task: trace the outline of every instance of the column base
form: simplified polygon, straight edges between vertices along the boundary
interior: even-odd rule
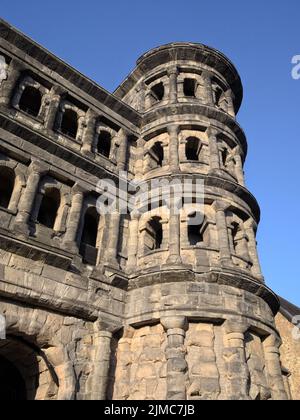
[[[167,260],[166,264],[169,265],[180,265],[182,264],[182,260],[180,256],[170,256]]]

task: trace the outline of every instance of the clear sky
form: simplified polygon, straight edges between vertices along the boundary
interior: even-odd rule
[[[278,293],[300,306],[300,256],[299,252],[300,230],[300,196],[299,192],[300,174],[300,82],[292,79],[292,56],[300,54],[300,0],[254,0],[250,1],[232,0],[203,1],[199,0],[113,0],[107,1],[87,0],[83,2],[67,0],[42,1],[38,0],[1,0],[1,13],[3,18],[107,89],[113,91],[134,66],[137,58],[147,50],[161,44],[176,41],[189,41],[205,43],[222,51],[232,60],[240,72],[244,86],[244,99],[238,120],[248,136],[249,152],[246,167],[247,186],[257,198],[261,206],[262,216],[258,238],[261,261],[267,284]]]

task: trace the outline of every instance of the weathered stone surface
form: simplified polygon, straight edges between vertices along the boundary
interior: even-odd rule
[[[260,212],[256,200],[245,186],[243,167],[247,152],[246,136],[236,120],[242,97],[242,85],[237,71],[227,58],[215,50],[200,44],[175,43],[152,50],[139,59],[136,67],[113,96],[1,20],[0,29],[0,376],[1,391],[16,370],[24,380],[6,387],[8,400],[19,386],[19,397],[40,400],[100,400],[106,399],[141,400],[272,399],[299,398],[298,361],[299,349],[289,336],[291,325],[278,316],[277,325],[283,339],[282,353],[283,371],[280,362],[280,338],[273,319],[279,308],[278,298],[265,286],[257,254],[256,233]],[[151,188],[151,195],[142,195],[137,205],[122,214],[118,208],[106,215],[97,210],[98,199],[108,193],[99,180],[114,182],[116,186],[125,181],[120,171],[127,171],[128,181],[140,181]],[[165,196],[165,183],[176,179],[190,186],[179,214],[174,212],[177,205],[175,195]],[[194,217],[203,215],[200,221],[192,225]],[[198,183],[204,188],[199,192],[195,187]]]

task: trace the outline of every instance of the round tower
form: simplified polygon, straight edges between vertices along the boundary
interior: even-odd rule
[[[279,306],[277,297],[264,283],[256,247],[256,232],[260,216],[259,205],[245,186],[243,167],[247,152],[247,144],[244,132],[235,119],[242,100],[243,89],[239,75],[232,63],[221,53],[204,45],[188,43],[174,43],[151,50],[140,58],[135,69],[116,91],[116,95],[143,114],[142,134],[135,152],[135,178],[149,185],[154,181],[164,184],[178,179],[191,185],[185,194],[179,211],[174,211],[177,204],[172,193],[166,201],[163,187],[152,184],[151,193],[140,201],[129,222],[128,259],[129,291],[124,332],[118,343],[115,385],[113,399],[282,399],[287,397],[282,376],[279,353],[280,339],[275,327],[274,318]],[[203,192],[196,187],[203,184]]]

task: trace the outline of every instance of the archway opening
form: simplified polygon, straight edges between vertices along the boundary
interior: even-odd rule
[[[15,182],[15,175],[14,171],[10,168],[4,167],[0,167],[0,207],[6,208],[6,210],[9,206],[14,188]]]
[[[191,137],[187,139],[186,146],[186,156],[187,160],[194,161],[199,161],[199,157],[201,149],[201,143],[199,139],[195,137]]]
[[[35,117],[37,117],[39,114],[41,106],[42,98],[41,94],[39,90],[31,86],[27,86],[24,90],[19,102],[19,108],[23,111]]]
[[[97,149],[98,153],[105,157],[109,158],[110,156],[112,141],[111,135],[109,132],[105,131],[101,131],[98,137]]]
[[[63,114],[63,116],[61,124],[61,132],[75,139],[76,139],[77,135],[78,127],[78,116],[76,112],[74,110],[70,109],[66,109]]]
[[[80,253],[83,258],[83,262],[92,265],[96,265],[98,252],[97,243],[98,232],[99,220],[99,214],[95,207],[90,207],[86,212],[84,218],[84,222],[82,235],[80,247]]]
[[[24,380],[21,374],[14,364],[4,357],[0,355],[0,401],[22,401],[27,400],[27,396],[26,385]]]
[[[47,190],[43,197],[40,207],[38,217],[37,219],[39,223],[49,228],[50,229],[54,229],[55,224],[59,207],[61,202],[60,193],[56,188],[52,188]]]

